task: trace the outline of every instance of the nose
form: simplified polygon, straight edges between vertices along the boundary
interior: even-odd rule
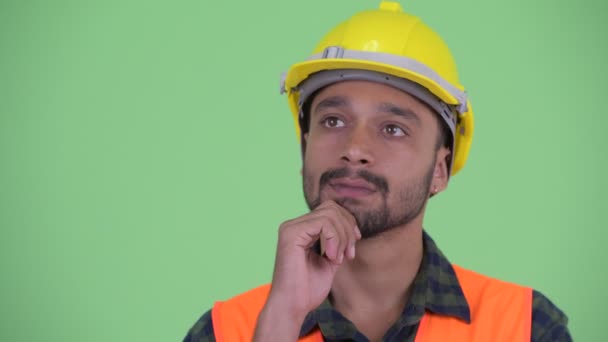
[[[364,166],[370,166],[375,161],[372,152],[372,140],[371,133],[364,127],[355,127],[347,137],[341,159],[346,165],[359,167]]]

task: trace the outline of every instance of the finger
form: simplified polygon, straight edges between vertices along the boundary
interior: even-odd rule
[[[283,233],[283,237],[291,241],[295,241],[298,246],[305,248],[312,248],[321,235],[322,227],[333,227],[336,233],[331,238],[333,241],[325,239],[320,239],[321,255],[326,254],[327,258],[340,264],[345,256],[351,259],[354,257],[354,245],[356,238],[352,226],[354,219],[350,213],[333,201],[326,201],[316,209],[309,213],[288,221],[284,222],[281,226]],[[296,239],[289,238],[292,234],[296,234],[298,238]],[[304,228],[300,228],[303,224]]]
[[[352,214],[352,213],[342,206],[336,202],[332,200],[327,200],[322,203],[318,208],[318,210],[337,210],[341,217],[343,218],[352,225],[356,225],[356,220]]]
[[[356,220],[353,214],[348,210],[342,206],[337,203],[332,203],[335,205],[329,205],[329,204],[334,201],[326,201],[329,202],[327,207],[329,208],[333,208],[335,207],[345,220],[350,223],[350,228],[354,230],[355,242],[354,240],[353,245],[355,245],[357,240],[361,240],[362,236]],[[354,248],[353,246],[353,250],[354,252]]]
[[[329,200],[324,202],[312,211],[308,213],[292,219],[286,221],[281,224],[281,226],[291,226],[305,222],[309,221],[314,218],[319,216],[321,214],[331,212],[336,208],[344,212],[340,212],[345,219],[348,220],[352,219],[352,223],[356,225],[356,222],[350,213],[333,201]]]
[[[285,246],[296,246],[305,249],[313,248],[315,244],[319,241],[324,224],[328,225],[327,221],[321,216],[305,216],[307,215],[282,223],[279,230],[279,237],[278,244]]]
[[[327,256],[326,251],[326,243],[324,239],[322,237],[320,240],[319,238],[320,254],[322,257],[326,257]]]
[[[339,242],[340,238],[337,229],[336,229],[326,221],[322,227],[321,234],[321,244],[326,258],[334,263],[338,263],[339,253]]]
[[[354,218],[347,210],[340,206],[338,207],[342,210],[338,210],[340,213],[340,215],[343,215],[345,224],[346,225],[344,228],[347,233],[348,239],[348,246],[346,255],[350,261],[355,258],[355,249],[356,243],[360,238],[357,231],[359,231]]]
[[[297,244],[306,247],[312,247],[319,239],[320,241],[322,254],[327,251],[326,241],[320,238],[322,234],[322,229],[329,227],[336,231],[336,245],[340,247],[340,241],[344,239],[344,230],[347,230],[348,224],[333,210],[321,210],[301,217],[290,222],[290,226],[296,229],[297,234],[301,236],[300,240],[305,242]]]
[[[321,211],[315,214],[322,222],[321,224],[323,227],[321,234],[321,245],[328,259],[337,264],[341,264],[344,258],[344,254],[348,243],[348,238],[345,231],[345,225],[341,218],[338,217],[335,211]],[[331,236],[324,234],[325,231],[333,233]]]
[[[345,230],[345,226],[341,219],[338,218],[336,212],[332,213],[326,216],[324,216],[330,225],[334,228],[338,238],[336,241],[337,244],[336,249],[335,260],[338,264],[342,263],[344,259],[345,251],[348,245],[348,238],[347,234]]]
[[[352,230],[352,227],[348,220],[344,215],[340,213],[336,203],[325,203],[324,207],[319,207],[310,213],[310,217],[322,217],[330,222],[327,223],[334,227],[340,238],[338,241],[339,242],[338,247],[340,253],[343,254],[348,248],[350,241],[355,239],[355,236]],[[324,241],[321,245],[323,251],[327,250]]]
[[[317,212],[314,216],[310,216],[298,222],[293,226],[298,232],[302,239],[306,242],[298,245],[308,248],[312,247],[317,240],[320,244],[321,254],[334,263],[340,263],[341,255],[344,255],[344,244],[345,236],[343,224],[333,214],[326,212]]]
[[[361,231],[360,230],[358,226],[359,225],[356,225],[353,227],[355,231],[355,235],[357,236],[357,240],[360,240],[362,237]]]
[[[356,222],[353,217],[346,209],[334,202],[328,201],[329,202],[327,206],[319,210],[320,213],[327,213],[326,215],[332,216],[337,218],[346,236],[344,254],[346,258],[350,260],[354,259],[355,255],[355,246],[356,242],[360,237],[357,233],[359,228],[356,228]]]
[[[353,260],[355,257],[355,249],[357,238],[357,237],[353,228],[354,227],[347,227],[346,230],[349,234],[348,235],[348,243],[346,251],[346,256],[349,260]]]
[[[354,252],[356,237],[352,224],[348,218],[342,213],[338,206],[331,208],[333,216],[334,214],[340,223],[341,232],[343,232],[343,237],[344,247],[343,254],[348,260],[352,260],[354,257]]]

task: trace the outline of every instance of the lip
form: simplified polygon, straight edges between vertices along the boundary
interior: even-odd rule
[[[331,189],[338,195],[342,197],[363,197],[368,196],[376,192],[376,188],[366,181],[360,178],[341,178],[329,182]]]

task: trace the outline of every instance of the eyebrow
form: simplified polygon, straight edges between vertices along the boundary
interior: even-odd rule
[[[333,96],[326,98],[321,101],[315,106],[314,111],[315,112],[321,111],[321,110],[333,108],[346,107],[350,106],[350,102],[349,99],[343,96]]]
[[[378,107],[378,112],[385,113],[389,113],[403,118],[407,120],[413,121],[416,125],[420,126],[421,122],[417,114],[413,111],[409,109],[400,107],[392,103],[388,102],[382,102]],[[350,102],[348,98],[344,96],[335,95],[324,99],[319,102],[314,108],[314,112],[333,108],[350,107]]]
[[[403,108],[388,102],[382,102],[378,108],[379,112],[389,113],[403,118],[407,120],[413,121],[416,125],[420,126],[421,122],[417,114],[413,111],[409,109]]]

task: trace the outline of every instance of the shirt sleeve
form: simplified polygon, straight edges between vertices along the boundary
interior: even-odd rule
[[[212,321],[211,310],[210,310],[203,314],[190,330],[183,340],[183,342],[216,342],[213,329],[213,325]]]
[[[531,342],[572,342],[572,338],[567,326],[568,322],[567,316],[545,296],[539,292],[533,290],[532,321]]]

